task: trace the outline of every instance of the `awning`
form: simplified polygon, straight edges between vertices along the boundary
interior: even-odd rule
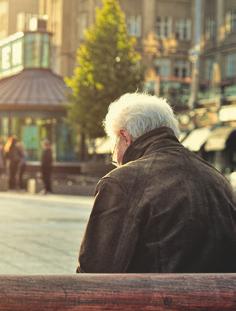
[[[230,106],[225,106],[220,109],[219,113],[219,117],[220,121],[224,122],[231,121],[235,121],[236,119],[236,106],[234,105],[228,105]]]
[[[232,131],[236,129],[235,128],[228,126],[223,126],[225,127],[220,127],[213,130],[210,135],[205,145],[205,151],[209,152],[210,151],[220,151],[225,149],[225,144],[227,139]]]
[[[206,142],[211,132],[210,128],[198,128],[200,129],[196,129],[191,132],[182,143],[186,148],[194,152],[198,152],[203,144]]]

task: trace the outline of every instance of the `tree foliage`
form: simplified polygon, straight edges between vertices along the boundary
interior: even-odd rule
[[[69,117],[71,121],[79,126],[80,132],[86,135],[90,138],[94,138],[104,136],[104,132],[102,126],[102,121],[104,118],[109,104],[126,92],[132,92],[140,89],[143,78],[143,73],[140,63],[140,56],[135,50],[135,40],[128,35],[125,21],[125,17],[119,5],[118,0],[103,0],[103,7],[96,10],[96,20],[94,25],[86,31],[84,43],[80,47],[77,52],[77,63],[72,77],[66,79],[66,83],[72,91],[69,100]]]

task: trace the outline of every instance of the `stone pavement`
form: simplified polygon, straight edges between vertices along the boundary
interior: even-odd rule
[[[75,273],[79,248],[91,209],[93,201],[93,197],[87,197],[52,195],[31,195],[23,193],[7,192],[0,192],[0,274],[71,274]]]

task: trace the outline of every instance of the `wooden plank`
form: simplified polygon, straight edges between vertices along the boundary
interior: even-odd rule
[[[113,274],[106,275],[92,274],[78,274],[80,275],[67,276],[61,275],[41,276],[37,275],[31,276],[0,276],[0,311],[39,311],[49,310],[54,311],[67,310],[71,311],[106,310],[132,311],[147,310],[149,311],[176,310],[215,310],[219,311],[226,310],[236,310],[236,274],[128,274],[119,275]]]

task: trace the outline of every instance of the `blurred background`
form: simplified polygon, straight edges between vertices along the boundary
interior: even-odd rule
[[[106,84],[94,74],[96,90],[94,97],[83,97],[88,109],[78,110],[74,108],[81,107],[81,98],[76,102],[79,91],[75,85],[80,83],[83,60],[83,46],[87,47],[87,56],[92,42],[100,43],[100,50],[104,51],[102,61],[97,63],[96,69],[101,73],[103,69],[114,68],[115,75],[124,69],[120,52],[114,55],[114,66],[109,63],[107,50],[97,31],[102,24],[96,18],[96,13],[103,17],[103,23],[109,22],[111,12],[105,11],[105,5],[119,5],[124,18],[128,39],[137,53],[136,62],[139,66],[139,81],[134,83],[133,92],[136,89],[167,98],[177,114],[181,130],[180,139],[187,148],[198,154],[211,163],[233,181],[236,162],[236,0],[88,0],[0,0],[0,136],[3,143],[12,135],[16,135],[23,143],[26,151],[27,159],[26,178],[37,177],[40,163],[41,141],[46,138],[52,142],[54,161],[54,173],[67,180],[67,185],[72,186],[78,176],[100,177],[112,168],[109,158],[111,144],[102,131],[92,131],[92,127],[96,128],[96,118],[91,120],[90,115],[99,115],[97,122],[102,121],[109,101],[128,90],[122,87],[111,95],[103,91],[101,99],[108,99],[101,110],[97,110],[93,108],[99,100],[100,91]],[[93,126],[82,125],[85,118]],[[76,110],[76,117],[71,118],[71,113]],[[113,22],[118,16],[114,10]],[[113,81],[108,76],[111,89]],[[108,38],[108,45],[112,40]],[[91,91],[89,83],[87,89]]]
[[[1,201],[0,216],[0,247],[1,253],[0,274],[31,274],[74,273],[77,265],[77,254],[92,206],[95,186],[100,177],[114,168],[111,163],[111,142],[105,135],[102,125],[109,103],[127,92],[143,91],[167,98],[178,118],[181,131],[180,140],[185,147],[197,154],[213,165],[225,175],[236,190],[236,0],[0,0],[0,197]],[[46,186],[46,179],[51,181],[49,190]],[[30,195],[38,193],[50,195]]]

